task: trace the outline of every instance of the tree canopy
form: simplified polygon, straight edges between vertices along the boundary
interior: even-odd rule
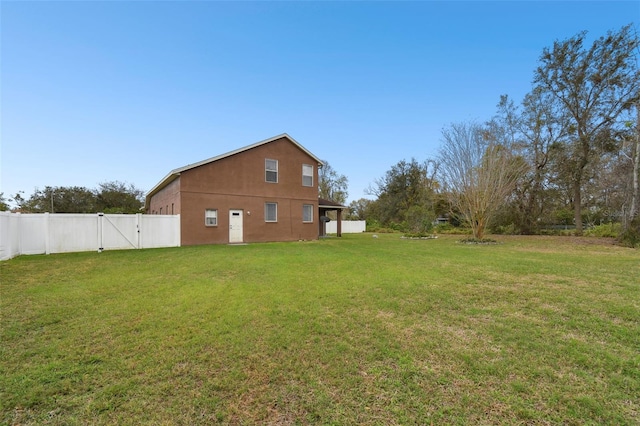
[[[318,188],[319,190],[319,197],[328,200],[341,204],[345,204],[348,196],[348,178],[344,175],[339,175],[327,161],[323,161],[323,166],[319,168],[318,172],[319,176]]]
[[[545,48],[540,58],[540,64],[535,72],[535,89],[551,96],[557,103],[557,111],[570,119],[569,135],[562,141],[561,160],[558,164],[564,168],[563,172],[571,186],[574,210],[574,217],[578,233],[582,232],[582,193],[589,176],[589,165],[600,156],[618,150],[616,136],[622,124],[618,119],[636,107],[640,96],[640,73],[637,62],[637,52],[639,41],[630,24],[617,31],[611,32],[595,40],[590,47],[585,47],[586,32],[582,32],[566,40],[555,42],[551,48]]]
[[[384,176],[376,180],[374,186],[370,186],[367,192],[377,197],[375,201],[367,206],[368,219],[377,221],[381,226],[397,229],[412,233],[422,233],[431,229],[432,223],[436,216],[436,203],[437,183],[435,176],[437,169],[437,161],[428,161],[421,163],[413,158],[409,161],[401,160],[387,171]]]
[[[99,212],[110,213],[139,213],[144,201],[144,192],[133,185],[117,181],[100,183],[98,189],[74,186],[64,187],[55,187],[47,186],[42,189],[37,189],[26,199],[20,193],[12,197],[19,211],[39,213],[43,212],[60,213],[95,213]]]
[[[640,80],[638,61],[640,42],[634,27],[629,25],[588,42],[585,31],[542,50],[531,89],[519,103],[504,95],[500,99],[495,115],[484,123],[458,123],[444,129],[438,164],[439,171],[432,180],[420,180],[420,163],[416,160],[400,161],[368,190],[377,199],[356,205],[367,220],[405,230],[411,217],[432,217],[445,207],[450,213],[450,219],[463,216],[478,237],[486,231],[530,234],[551,231],[559,227],[575,229],[574,233],[581,234],[585,225],[621,223],[627,239],[640,243]]]

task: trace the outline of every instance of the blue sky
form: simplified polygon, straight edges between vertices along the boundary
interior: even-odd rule
[[[505,2],[319,2],[109,1],[1,1],[0,6],[0,101],[1,174],[0,189],[7,197],[23,190],[27,196],[46,186],[83,186],[95,189],[102,182],[120,180],[148,191],[170,171],[286,132],[349,179],[349,201],[366,196],[365,189],[400,160],[415,158],[420,161],[437,156],[442,128],[455,121],[485,121],[494,115],[500,95],[507,94],[518,102],[531,88],[532,76],[543,48],[586,29],[591,40],[632,22],[640,31],[640,1]]]

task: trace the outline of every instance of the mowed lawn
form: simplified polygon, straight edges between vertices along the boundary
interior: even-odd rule
[[[0,421],[4,424],[320,424],[353,425],[473,424],[640,424],[640,251],[616,246],[605,240],[552,237],[496,237],[500,244],[483,246],[458,244],[456,236],[443,236],[434,240],[404,240],[397,234],[363,234],[306,242],[190,247],[149,250],[24,256],[1,263]]]

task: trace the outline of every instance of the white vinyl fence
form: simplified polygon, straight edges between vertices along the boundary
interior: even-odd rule
[[[19,255],[60,253],[69,252],[172,247],[180,247],[180,215],[150,215],[136,214],[132,215],[114,214],[52,214],[48,213],[38,214],[27,214],[0,212],[0,260],[5,260]]]
[[[365,232],[366,228],[366,221],[363,220],[359,221],[341,221],[341,229],[342,233],[358,233]],[[332,221],[326,223],[326,234],[333,234],[337,233],[337,222],[332,220]]]

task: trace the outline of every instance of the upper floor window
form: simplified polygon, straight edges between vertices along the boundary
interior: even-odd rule
[[[278,183],[278,160],[266,159],[265,162],[265,181],[269,182]]]
[[[313,186],[313,166],[311,165],[303,164],[302,167],[302,182],[303,186],[307,186],[309,187]]]

